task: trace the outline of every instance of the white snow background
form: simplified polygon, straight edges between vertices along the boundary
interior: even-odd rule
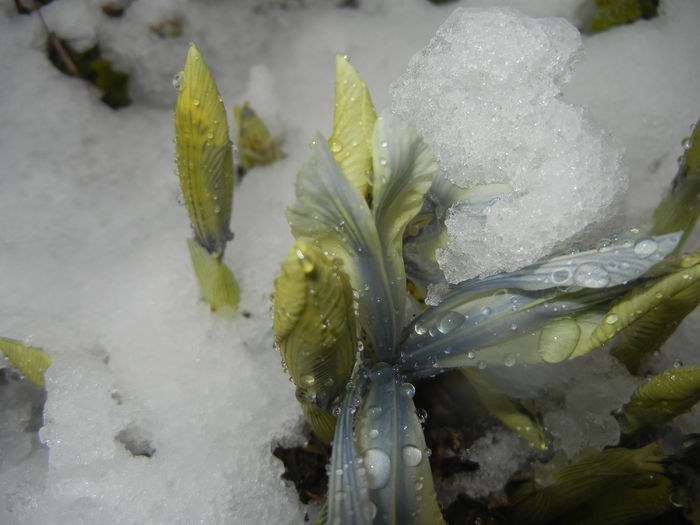
[[[459,1],[436,7],[425,0],[360,0],[359,9],[340,8],[331,0],[171,0],[136,0],[121,18],[106,18],[98,0],[56,0],[41,11],[51,29],[81,49],[99,42],[104,54],[131,75],[132,106],[115,111],[100,103],[98,90],[58,72],[46,58],[44,31],[36,16],[19,15],[9,0],[0,7],[0,335],[41,347],[51,355],[43,427],[36,433],[41,394],[7,374],[0,386],[0,524],[216,524],[303,523],[305,511],[291,486],[280,480],[283,465],[270,454],[275,443],[301,441],[299,409],[272,342],[269,294],[279,265],[292,241],[282,210],[293,201],[293,181],[308,152],[307,144],[315,132],[331,133],[335,53],[347,54],[369,86],[377,109],[390,106],[390,86],[456,7],[511,5],[532,16],[563,16],[575,25],[583,21],[587,0]],[[639,225],[673,178],[688,126],[700,117],[700,32],[700,1],[662,0],[660,17],[583,38],[583,50],[562,100],[587,108],[589,119],[609,132],[612,142],[624,148],[621,170],[630,176],[626,226]],[[285,160],[250,172],[235,189],[232,228],[236,236],[225,255],[242,288],[241,312],[232,319],[212,314],[200,300],[185,241],[190,232],[186,211],[178,204],[179,186],[174,174],[172,108],[176,94],[170,80],[182,67],[189,42],[195,42],[212,70],[228,110],[247,99],[282,141]],[[599,448],[616,440],[609,411],[628,396],[636,382],[605,355],[580,360],[559,378],[566,399],[544,416],[557,444],[570,456],[589,445]],[[496,490],[527,457],[527,445],[507,431],[497,429],[472,451],[485,468],[482,476],[461,480],[477,496]],[[661,370],[678,359],[697,365],[698,319],[697,311],[656,361]],[[174,16],[183,22],[183,35],[165,40],[150,32],[149,25]],[[546,197],[540,205],[554,215],[566,204]],[[700,427],[691,414],[680,425],[697,431]],[[700,245],[696,234],[687,248]]]

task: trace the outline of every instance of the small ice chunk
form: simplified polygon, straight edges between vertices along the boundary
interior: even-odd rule
[[[438,251],[438,261],[449,282],[455,283],[480,275],[515,270],[576,242],[588,242],[609,231],[611,223],[619,218],[627,180],[620,172],[621,152],[609,143],[609,138],[589,121],[581,108],[560,100],[561,86],[570,80],[572,66],[581,48],[580,33],[562,18],[532,19],[513,9],[457,9],[440,28],[430,43],[410,60],[407,70],[392,87],[393,111],[413,123],[433,149],[440,163],[440,175],[465,188],[479,184],[508,183],[516,190],[512,198],[496,201],[477,218],[470,217],[458,203],[449,210],[446,218],[448,248]]]

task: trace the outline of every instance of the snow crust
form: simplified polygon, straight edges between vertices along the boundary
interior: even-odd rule
[[[620,212],[627,179],[619,170],[621,152],[600,129],[591,124],[581,108],[560,100],[561,86],[570,80],[572,65],[582,48],[578,31],[562,18],[534,19],[512,9],[458,9],[448,18],[428,45],[411,59],[407,72],[393,85],[393,110],[400,116],[411,121],[435,151],[442,176],[465,189],[481,184],[508,183],[514,192],[488,206],[480,217],[475,217],[470,207],[459,201],[450,208],[445,221],[448,233],[447,249],[438,251],[438,262],[450,283],[524,267],[575,240],[592,240],[610,232]]]
[[[307,153],[306,144],[317,130],[329,133],[332,117],[334,52],[347,53],[369,85],[378,109],[391,103],[388,87],[456,6],[494,6],[497,1],[459,2],[438,8],[423,0],[365,0],[359,9],[341,9],[320,0],[303,2],[238,0],[234,3],[136,0],[117,20],[102,15],[99,0],[58,0],[42,10],[48,25],[78,49],[99,43],[104,54],[132,76],[134,105],[116,112],[101,104],[96,90],[55,70],[45,57],[43,30],[37,16],[17,15],[11,2],[0,8],[0,123],[0,336],[18,338],[45,349],[54,361],[47,375],[46,395],[13,376],[0,377],[0,523],[29,524],[119,523],[130,524],[302,523],[306,512],[291,487],[279,479],[283,466],[269,454],[276,441],[299,435],[299,410],[272,343],[269,295],[279,265],[292,241],[282,210],[293,201],[293,179]],[[559,95],[580,38],[562,21],[533,21],[511,11],[480,12],[480,17],[506,21],[526,48],[535,41],[548,70],[531,79],[534,95],[563,110],[550,118],[560,120],[565,143],[571,127],[593,147],[601,135],[569,102],[590,108],[590,114],[627,147],[622,162],[634,179],[627,196],[630,221],[647,213],[672,177],[688,125],[699,117],[700,39],[693,22],[700,19],[700,4],[692,0],[665,0],[660,18],[583,39],[583,57],[561,99]],[[236,189],[232,227],[236,235],[225,256],[242,286],[242,313],[230,319],[213,314],[200,302],[185,243],[190,230],[173,170],[171,77],[181,68],[189,41],[195,41],[211,67],[228,108],[248,98],[284,143],[285,160],[249,174]],[[609,411],[634,385],[627,373],[601,357],[599,362],[576,361],[558,383],[542,377],[539,386],[548,428],[569,455],[594,442],[597,448],[614,441]],[[532,452],[523,441],[502,429],[487,435],[472,453],[487,466],[491,492]],[[696,311],[655,364],[661,370],[677,359],[693,365],[700,318]],[[573,23],[581,21],[581,0],[514,0],[507,3],[535,16],[564,16]],[[182,22],[183,35],[169,39],[156,36],[149,27],[173,16]],[[684,431],[700,428],[697,410],[682,420]],[[561,416],[574,406],[584,416],[573,422]],[[477,496],[481,478],[463,482]],[[561,57],[549,55],[556,35]],[[617,154],[601,145],[598,151],[605,159]],[[501,37],[494,27],[483,45]],[[603,420],[604,431],[596,435],[595,422]],[[535,206],[544,210],[552,199],[546,198]],[[485,72],[501,66],[484,62]],[[493,239],[488,249],[503,249]],[[43,428],[38,415],[43,404]]]

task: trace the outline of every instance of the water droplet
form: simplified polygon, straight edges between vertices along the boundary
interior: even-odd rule
[[[388,145],[387,141],[382,141],[381,143],[381,147],[386,148],[388,147]]]
[[[511,331],[517,331],[518,327],[519,326],[515,323],[512,323],[510,326]]]
[[[172,82],[173,87],[179,91],[182,87],[182,81],[183,73],[182,71],[178,73],[173,77]]]
[[[400,388],[400,392],[401,394],[411,398],[414,397],[415,393],[415,387],[410,383],[403,383]]]
[[[486,306],[484,306],[481,310],[482,315],[487,316],[491,315],[492,311],[492,310],[490,307]]]
[[[421,323],[420,322],[416,322],[414,326],[414,331],[419,335],[424,335],[427,331],[426,327]]]
[[[487,363],[484,361],[478,361],[477,364],[477,368],[481,370],[483,370],[487,368]]]
[[[388,163],[386,159],[384,158],[383,157],[380,161],[380,165],[383,166],[387,166]]]
[[[516,360],[515,356],[509,354],[505,356],[504,355],[504,360],[503,362],[504,366],[508,367],[512,367],[516,364]]]
[[[391,458],[383,451],[377,448],[367,449],[363,456],[363,459],[367,475],[368,487],[371,489],[380,489],[387,485],[390,477],[391,469]]]
[[[364,516],[367,521],[372,522],[376,516],[377,512],[377,508],[375,504],[371,501],[368,500],[363,503],[362,513],[363,511]],[[342,521],[339,516],[339,525]]]
[[[330,148],[333,153],[337,153],[341,151],[342,151],[343,147],[339,142],[335,141],[333,141]]]
[[[309,374],[304,374],[306,375],[302,375],[300,379],[303,384],[309,386],[310,386],[314,385],[315,381],[315,377],[313,375]]]
[[[438,332],[437,328],[435,327],[430,327],[429,331],[428,329],[428,335],[429,333],[430,337],[434,338],[437,336]]]
[[[552,272],[550,278],[553,284],[559,286],[564,285],[569,283],[573,275],[571,269],[567,268],[562,268]]]
[[[685,150],[689,150],[692,147],[693,143],[691,137],[688,137],[684,138],[681,144],[682,144],[682,146]]]
[[[438,324],[438,329],[441,333],[445,334],[449,333],[460,326],[464,321],[464,316],[459,313],[454,311],[450,311],[442,317]]]
[[[379,418],[381,416],[382,410],[381,406],[376,406],[376,405],[368,408],[367,413],[370,418],[375,419]]]
[[[423,456],[421,450],[416,447],[412,445],[405,445],[402,450],[402,456],[404,464],[410,467],[414,467],[420,464]]]
[[[198,99],[193,99],[192,104],[196,107],[198,107],[200,104],[200,100]]]
[[[655,253],[658,249],[658,244],[655,240],[651,239],[642,239],[637,242],[634,247],[634,254],[641,258],[646,258],[650,256]]]
[[[368,435],[370,439],[374,439],[378,438],[379,434],[379,431],[376,429],[371,429],[370,431],[369,429]]]
[[[612,325],[618,322],[619,319],[617,315],[613,313],[606,316],[605,321],[607,324]]]
[[[601,266],[595,263],[584,263],[577,267],[573,276],[573,280],[576,285],[582,286],[588,288],[604,288],[610,283],[610,277],[607,271]]]
[[[473,360],[476,356],[475,352],[471,351],[469,351],[468,353],[467,351],[466,357],[471,360],[472,358]]]
[[[679,360],[675,360],[673,363],[673,368],[677,369],[682,367],[683,365],[683,361]]]

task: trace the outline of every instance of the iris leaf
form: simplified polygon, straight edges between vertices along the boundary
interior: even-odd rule
[[[372,525],[376,508],[369,498],[367,481],[362,459],[355,451],[354,428],[354,416],[361,401],[361,397],[367,386],[367,379],[365,373],[357,373],[351,382],[342,404],[335,431],[329,474],[329,486],[327,500],[328,504],[326,524],[331,525],[339,524],[344,525]]]
[[[412,127],[385,112],[377,121],[374,132],[373,143],[374,184],[373,197],[373,211],[381,245],[384,253],[392,291],[393,302],[397,307],[397,324],[402,327],[404,308],[398,307],[405,301],[405,281],[406,277],[403,259],[403,238],[406,227],[422,208],[424,195],[430,188],[437,166],[431,151]]]
[[[394,293],[379,238],[372,215],[365,201],[350,184],[340,170],[324,139],[318,138],[312,145],[310,158],[304,165],[298,175],[296,185],[297,202],[287,210],[287,217],[294,236],[298,239],[311,240],[328,257],[342,260],[353,287],[358,293],[360,325],[368,334],[378,356],[392,356],[398,334],[397,313],[403,305],[394,305]]]
[[[645,353],[652,352],[660,346],[682,320],[700,302],[700,250],[682,258],[676,271],[647,281],[638,285],[622,297],[619,302],[612,307],[593,333],[588,344],[589,348],[596,348],[621,333],[619,341],[613,351],[616,356],[627,357],[623,362],[629,363],[628,368],[635,371]]]
[[[624,408],[618,419],[622,432],[628,434],[640,429],[661,425],[686,412],[700,400],[700,367],[683,367],[668,370],[662,373],[649,378],[635,390],[630,401]]]
[[[333,434],[332,419],[318,412],[315,408],[328,413],[336,397],[341,394],[352,371],[356,350],[356,332],[352,293],[347,275],[310,242],[301,240],[292,247],[287,258],[282,264],[280,276],[275,280],[273,327],[276,343],[279,347],[288,372],[298,388],[297,395],[318,436],[328,443]]]
[[[44,386],[44,374],[52,362],[47,354],[38,348],[23,344],[21,341],[0,337],[0,351],[17,370],[30,381],[39,386]]]
[[[555,472],[553,482],[542,488],[532,481],[521,484],[517,489],[513,497],[513,506],[507,511],[513,523],[519,525],[549,523],[590,523],[621,524],[634,522],[612,519],[618,515],[615,503],[628,504],[620,498],[615,497],[611,507],[605,507],[610,514],[610,518],[594,514],[592,507],[599,500],[609,494],[617,495],[622,491],[660,485],[667,491],[668,485],[667,481],[650,478],[650,474],[663,473],[663,468],[658,462],[664,458],[657,443],[653,443],[640,449],[610,448],[599,453],[583,457]],[[665,511],[670,505],[668,499],[669,493],[665,492],[665,505],[658,506],[658,497],[654,499],[655,503],[651,509],[647,509],[652,517]],[[641,494],[648,494],[642,490]]]
[[[368,197],[372,164],[372,134],[376,119],[376,113],[367,87],[347,58],[336,54],[335,105],[333,128],[333,133],[328,142],[330,148],[341,170],[347,177],[351,184],[363,197]]]
[[[528,402],[515,399],[499,389],[495,382],[491,381],[487,371],[476,370],[472,368],[462,368],[462,372],[474,388],[480,400],[486,407],[490,414],[530,443],[533,447],[543,450],[548,449],[544,435],[544,429],[535,416],[533,407],[527,406]]]
[[[659,236],[635,239],[624,239],[599,249],[555,257],[514,272],[499,274],[479,280],[470,281],[463,288],[478,292],[514,287],[523,290],[542,290],[550,288],[571,288],[572,290],[584,288],[607,288],[625,283],[641,276],[675,250],[682,236],[682,232],[675,232]]]
[[[413,385],[403,382],[393,369],[384,363],[379,363],[368,371],[361,371],[352,382],[339,416],[329,474],[328,516],[325,523],[391,525],[407,524],[418,525],[438,525],[444,523],[436,500],[425,441],[412,399],[414,391]]]
[[[232,205],[233,183],[233,162],[225,109],[209,69],[195,46],[191,44],[180,81],[180,88],[175,113],[176,158],[183,197],[197,241],[210,253],[220,257],[230,236],[229,228]]]
[[[693,230],[700,213],[700,120],[694,128],[692,135],[683,140],[683,145],[688,147],[680,161],[679,170],[673,181],[671,189],[654,211],[652,233],[657,235],[677,231],[683,231],[683,236],[674,253],[679,253]]]
[[[236,309],[240,299],[240,292],[238,284],[229,268],[222,262],[220,257],[211,254],[194,239],[188,239],[188,247],[191,259],[202,297],[210,306],[213,311],[226,308]]]
[[[242,106],[233,106],[234,115],[237,125],[236,142],[238,147],[240,167],[245,172],[258,165],[267,165],[280,160],[282,156],[277,144],[270,134],[264,123],[246,100]]]

